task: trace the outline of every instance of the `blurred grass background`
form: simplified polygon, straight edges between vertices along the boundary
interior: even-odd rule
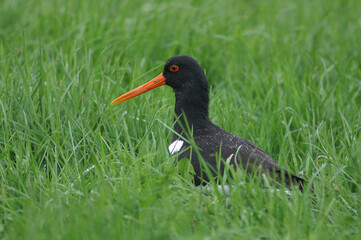
[[[0,8],[0,238],[5,239],[301,239],[360,239],[361,166],[361,6],[357,0],[343,1],[309,0],[209,1],[90,1],[1,0]],[[110,106],[111,100],[158,75],[167,59],[176,54],[188,54],[197,59],[205,71],[211,86],[210,116],[213,122],[228,131],[254,142],[268,152],[280,165],[313,182],[316,196],[296,193],[291,197],[281,192],[277,194],[265,191],[257,184],[240,185],[235,181],[229,197],[215,192],[208,195],[189,187],[189,182],[180,176],[167,149],[173,132],[164,126],[172,127],[174,97],[170,88],[163,87],[119,105]]]

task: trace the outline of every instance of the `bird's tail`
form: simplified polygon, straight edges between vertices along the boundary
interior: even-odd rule
[[[297,186],[302,193],[306,187],[306,180],[292,173],[285,171],[282,174],[281,171],[277,171],[279,176],[284,176],[284,180],[287,188],[291,189],[291,186]]]

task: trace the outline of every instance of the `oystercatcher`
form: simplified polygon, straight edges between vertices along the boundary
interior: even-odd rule
[[[176,97],[175,108],[175,113],[174,136],[168,150],[173,154],[179,152],[179,159],[186,157],[191,160],[195,173],[195,184],[199,185],[203,182],[209,181],[209,175],[205,174],[204,168],[199,159],[199,153],[215,178],[218,175],[216,171],[217,170],[223,173],[225,165],[225,161],[219,161],[219,155],[230,164],[241,167],[248,173],[254,172],[255,168],[262,174],[267,174],[277,181],[284,181],[288,188],[293,184],[297,184],[302,191],[304,180],[294,174],[282,169],[266,152],[252,142],[229,133],[212,123],[209,118],[209,88],[208,81],[203,70],[196,60],[189,56],[185,55],[179,55],[170,58],[166,63],[162,73],[147,83],[124,94],[113,101],[112,104],[116,104],[123,102],[160,86],[167,85],[173,88]],[[195,144],[199,150],[198,154],[190,149],[190,142],[186,139],[191,137],[194,139]],[[187,130],[191,129],[191,133]]]

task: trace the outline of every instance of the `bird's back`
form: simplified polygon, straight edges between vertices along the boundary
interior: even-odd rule
[[[302,184],[303,180],[295,175],[284,170],[283,169],[283,174],[281,168],[264,150],[247,140],[236,136],[227,132],[214,124],[210,123],[206,128],[196,129],[193,133],[193,137],[196,144],[203,159],[212,170],[219,170],[223,175],[224,167],[224,161],[228,160],[230,164],[240,166],[248,173],[257,172],[269,174],[278,181],[284,180],[288,188],[293,183]],[[188,143],[185,143],[182,149],[189,148],[180,154],[179,158],[182,158],[186,157],[190,159],[196,174],[195,181],[196,185],[201,184],[200,176],[203,176],[203,179],[207,181],[208,179],[202,169],[198,156],[195,150],[190,151]],[[212,171],[213,176],[217,175],[216,171]],[[217,158],[222,159],[221,162],[217,163]],[[177,136],[174,136],[173,140],[176,140]],[[284,173],[284,179],[282,176]]]

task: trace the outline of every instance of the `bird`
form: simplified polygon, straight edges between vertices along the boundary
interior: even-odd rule
[[[275,180],[275,182],[284,182],[286,187],[290,189],[292,185],[296,185],[302,192],[305,183],[304,179],[282,168],[262,149],[250,141],[227,132],[210,121],[209,114],[209,83],[203,69],[195,59],[187,55],[176,55],[167,60],[164,66],[163,72],[150,81],[122,95],[114,100],[111,104],[117,104],[128,100],[160,86],[167,85],[173,89],[175,95],[174,124],[174,134],[169,149],[171,154],[179,154],[178,159],[186,158],[191,161],[195,174],[193,183],[197,186],[208,183],[211,178],[216,178],[222,174],[226,166],[226,161],[237,169],[241,167],[248,175],[258,169],[258,175],[265,174]],[[196,145],[197,150],[191,149],[192,143]],[[205,165],[211,170],[210,173],[205,171]],[[219,161],[220,156],[224,161]]]

